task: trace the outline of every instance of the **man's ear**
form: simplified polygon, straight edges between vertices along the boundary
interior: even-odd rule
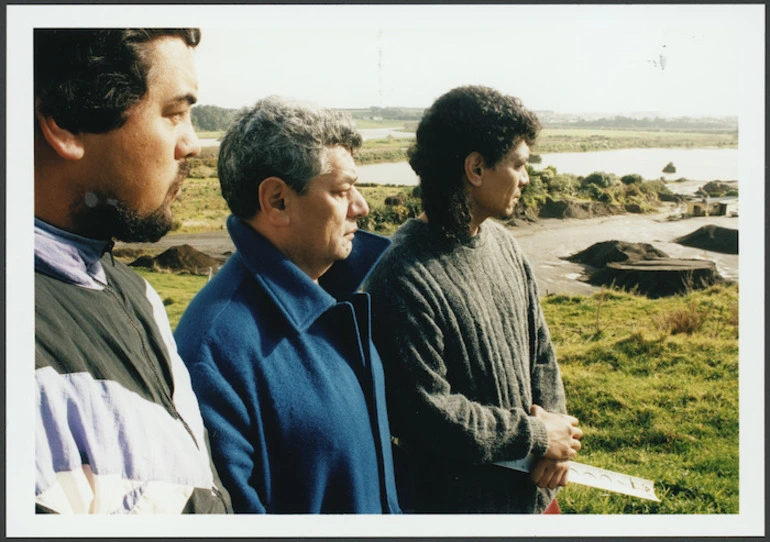
[[[78,160],[82,158],[84,154],[84,147],[79,136],[64,128],[60,127],[52,116],[45,116],[36,108],[35,115],[41,132],[51,148],[62,158],[66,160]]]
[[[464,172],[468,181],[472,186],[477,187],[481,185],[481,183],[486,165],[484,158],[479,152],[475,151],[467,155],[464,162]]]
[[[258,196],[260,211],[268,222],[274,225],[281,226],[287,226],[290,222],[290,218],[287,212],[287,198],[291,189],[282,179],[273,176],[265,179],[261,182],[258,188]]]

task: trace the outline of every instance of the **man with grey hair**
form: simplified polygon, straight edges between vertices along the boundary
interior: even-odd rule
[[[232,497],[234,510],[243,513],[400,513],[397,505],[381,361],[371,340],[369,296],[356,290],[389,244],[389,240],[357,229],[357,220],[368,214],[368,206],[356,188],[357,172],[352,155],[362,142],[350,119],[341,113],[270,96],[242,114],[227,132],[220,149],[218,169],[222,193],[232,213],[226,223],[237,252],[192,301],[177,327],[176,338],[189,371],[211,439],[213,458]]]

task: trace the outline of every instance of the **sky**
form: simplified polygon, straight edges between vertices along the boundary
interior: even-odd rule
[[[746,34],[756,24],[755,9],[742,9],[731,6],[499,6],[250,6],[219,14],[201,24],[203,38],[197,52],[201,103],[230,107],[246,106],[267,94],[284,94],[334,107],[404,106],[426,107],[443,92],[461,84],[483,84],[520,97],[528,108],[566,113],[609,113],[658,112],[671,115],[737,115],[737,103],[741,101],[742,53],[745,47],[764,47],[761,34]]]
[[[37,24],[49,26],[200,26],[204,38],[196,51],[200,90],[198,103],[234,108],[250,105],[268,94],[281,94],[338,108],[395,107],[425,107],[448,89],[465,84],[484,84],[519,97],[529,109],[571,114],[592,113],[625,114],[648,112],[669,115],[737,115],[747,87],[763,85],[764,75],[751,70],[746,61],[746,51],[764,51],[764,5],[751,5],[274,5],[168,6],[12,6]]]
[[[684,516],[651,519],[643,516],[573,517],[545,522],[535,517],[486,516],[480,523],[461,516],[430,518],[408,517],[379,522],[369,517],[267,518],[162,518],[136,519],[103,517],[74,520],[36,517],[26,498],[8,500],[8,536],[102,536],[104,532],[151,536],[268,536],[275,533],[284,536],[479,536],[628,535],[756,536],[764,533],[764,502],[757,479],[764,479],[763,432],[764,396],[762,368],[764,336],[762,303],[755,302],[764,290],[764,241],[765,5],[524,5],[324,6],[252,5],[199,6],[175,5],[16,5],[6,6],[7,57],[6,62],[6,223],[7,285],[12,285],[7,302],[6,345],[6,403],[15,406],[5,422],[10,445],[6,451],[8,495],[31,495],[34,479],[33,386],[34,336],[32,215],[33,141],[32,30],[36,27],[198,26],[204,39],[196,52],[200,103],[232,108],[249,105],[268,94],[281,94],[340,108],[379,106],[425,107],[449,89],[462,84],[485,84],[519,97],[529,109],[567,113],[627,114],[645,112],[674,115],[734,115],[740,118],[739,178],[743,192],[753,196],[741,199],[740,231],[741,497],[739,516]]]

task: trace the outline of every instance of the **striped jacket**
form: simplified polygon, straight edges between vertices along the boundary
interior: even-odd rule
[[[39,262],[36,250],[35,297],[36,319],[36,511],[41,512],[76,513],[230,513],[230,501],[211,462],[208,440],[187,370],[177,352],[161,299],[149,284],[126,266],[106,256],[100,260],[105,284],[87,288],[50,271],[57,261]]]

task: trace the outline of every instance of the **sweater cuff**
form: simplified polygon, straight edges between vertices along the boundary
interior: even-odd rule
[[[545,424],[540,420],[530,416],[530,423],[532,439],[532,445],[530,451],[531,454],[537,456],[542,456],[546,453],[548,446],[548,436]]]

